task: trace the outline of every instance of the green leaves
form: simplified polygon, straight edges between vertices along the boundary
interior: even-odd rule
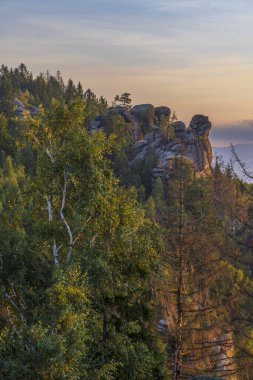
[[[0,323],[2,339],[0,362],[2,366],[1,375],[32,379],[134,379],[155,378],[159,372],[157,357],[160,350],[156,344],[156,335],[153,327],[154,293],[151,288],[153,273],[158,264],[158,251],[160,246],[157,237],[157,232],[138,203],[136,190],[121,188],[111,169],[110,156],[125,146],[124,133],[88,133],[83,121],[87,114],[83,101],[75,97],[67,103],[54,100],[49,109],[40,108],[40,113],[33,118],[28,111],[20,122],[22,135],[20,143],[31,146],[35,155],[34,171],[29,173],[19,166],[14,165],[8,156],[4,161],[0,179],[0,188],[2,215],[0,230],[4,250],[3,261],[4,275],[1,280],[1,286],[6,295],[0,302],[5,314]],[[11,359],[4,362],[6,355]]]

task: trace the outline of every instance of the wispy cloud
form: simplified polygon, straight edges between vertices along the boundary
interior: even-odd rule
[[[217,125],[212,129],[211,136],[214,145],[219,146],[227,146],[231,144],[231,143],[236,144],[248,144],[253,143],[253,120],[245,120],[240,122],[228,125],[226,124]]]
[[[0,16],[0,55],[2,63],[14,65],[24,61],[35,71],[60,69],[75,79],[82,79],[109,98],[126,86],[138,102],[145,101],[168,104],[173,103],[174,107],[183,118],[187,119],[195,112],[209,113],[215,121],[238,120],[249,116],[250,108],[253,103],[253,49],[252,32],[253,4],[251,0],[172,0],[92,0],[76,0],[72,3],[67,0],[0,0],[1,9]]]

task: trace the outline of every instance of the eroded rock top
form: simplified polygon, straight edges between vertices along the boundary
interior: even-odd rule
[[[90,122],[90,130],[97,130],[103,128],[106,124],[106,120],[110,115],[115,114],[119,115],[123,118],[124,122],[129,123],[131,128],[133,144],[133,150],[132,159],[128,165],[132,165],[137,160],[143,161],[147,160],[150,151],[154,152],[156,159],[156,164],[152,172],[155,177],[160,176],[165,178],[169,177],[169,173],[172,168],[176,158],[183,158],[191,161],[195,171],[198,176],[210,174],[210,167],[212,160],[212,150],[209,138],[209,132],[211,128],[211,123],[206,115],[194,115],[188,127],[181,121],[176,121],[171,124],[171,112],[170,108],[165,106],[155,107],[150,104],[135,105],[131,110],[121,107],[109,108],[104,116],[99,115]]]

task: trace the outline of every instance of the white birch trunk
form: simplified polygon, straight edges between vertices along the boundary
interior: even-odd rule
[[[68,263],[71,259],[72,255],[72,251],[74,243],[73,236],[71,229],[63,213],[63,211],[65,207],[66,200],[67,186],[67,174],[65,170],[64,175],[64,181],[62,193],[62,202],[60,212],[60,217],[66,227],[69,238],[69,249],[67,257],[67,259]]]

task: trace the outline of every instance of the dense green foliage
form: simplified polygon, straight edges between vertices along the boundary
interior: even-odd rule
[[[71,102],[75,98],[79,98],[85,100],[87,112],[97,114],[103,112],[107,107],[107,102],[103,97],[97,98],[95,94],[88,88],[85,92],[80,82],[76,86],[70,78],[66,85],[59,71],[55,75],[51,75],[48,71],[46,74],[42,73],[35,77],[22,63],[18,68],[10,69],[6,66],[2,65],[0,69],[0,112],[12,114],[14,107],[13,99],[16,97],[26,106],[40,106],[38,105],[49,106],[51,103],[52,99],[63,100],[67,103]]]
[[[190,165],[181,160],[176,160],[168,182],[152,178],[151,171],[156,160],[152,149],[145,164],[129,168],[128,161],[131,154],[131,131],[120,115],[108,118],[105,130],[91,134],[87,129],[88,121],[96,115],[106,112],[107,104],[104,98],[98,99],[90,90],[84,91],[80,83],[76,87],[71,79],[66,86],[59,72],[54,76],[48,74],[35,77],[22,64],[15,70],[2,66],[0,73],[0,274],[0,379],[34,379],[163,380],[189,378],[194,375],[218,375],[232,379],[252,379],[253,332],[252,309],[253,281],[252,268],[252,186],[244,184],[234,177],[231,168],[224,169],[218,161],[210,178],[197,178]],[[20,116],[13,98],[20,99],[27,109]],[[115,100],[130,106],[129,93]],[[168,323],[161,330],[161,321]],[[35,113],[31,107],[39,107]]]

